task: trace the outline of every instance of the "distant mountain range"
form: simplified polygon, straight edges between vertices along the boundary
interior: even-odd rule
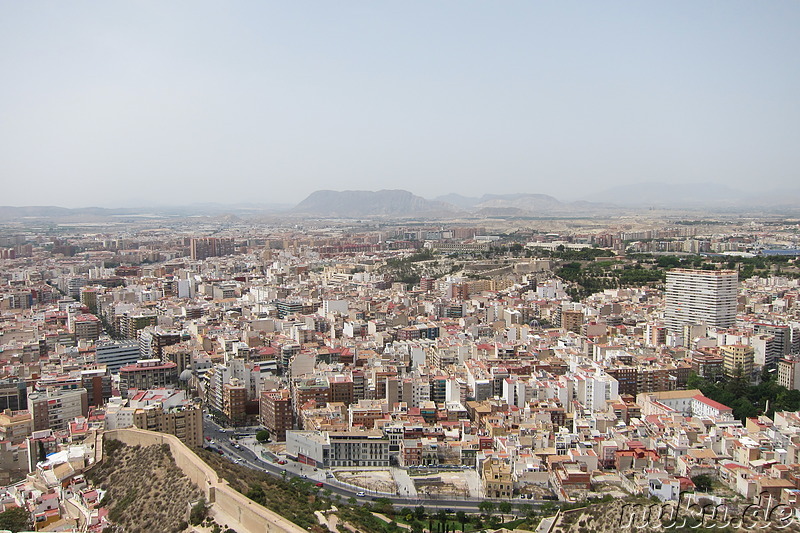
[[[406,190],[381,190],[377,191],[349,190],[342,191],[324,190],[315,191],[294,207],[283,204],[249,204],[227,205],[212,203],[183,206],[109,209],[95,207],[71,209],[52,206],[0,207],[0,222],[32,220],[55,220],[60,223],[113,221],[120,222],[145,218],[188,217],[218,217],[224,215],[251,217],[278,215],[282,216],[334,218],[407,217],[436,219],[464,217],[494,217],[499,218],[542,217],[609,216],[656,208],[663,209],[753,213],[767,212],[796,214],[800,209],[800,189],[768,191],[756,194],[746,193],[724,185],[706,183],[690,184],[642,183],[613,187],[590,195],[579,201],[565,202],[547,194],[487,194],[480,197],[469,197],[454,193],[427,200]]]
[[[504,195],[486,194],[479,198],[475,197],[467,197],[456,194],[437,197],[439,201],[446,202],[477,215],[494,216],[505,214],[512,216],[547,216],[589,214],[606,211],[614,206],[601,203],[581,201],[573,202],[563,202],[550,195],[542,194],[508,194]]]
[[[334,217],[394,216],[401,217],[409,215],[420,216],[429,215],[433,216],[458,211],[452,205],[437,201],[428,200],[404,190],[356,191],[343,191],[321,190],[314,192],[292,209],[292,214]]]
[[[357,217],[380,216],[407,217],[405,216],[440,218],[444,216],[515,217],[570,215],[608,209],[609,206],[584,202],[564,203],[551,196],[540,194],[485,195],[480,198],[473,198],[455,194],[438,197],[431,201],[403,190],[359,191],[335,191],[325,190],[315,192],[301,202],[292,210],[292,214],[331,217]]]
[[[800,208],[800,189],[767,191],[757,194],[744,192],[725,185],[706,183],[692,184],[670,183],[642,183],[631,185],[612,187],[572,202],[565,202],[547,194],[487,194],[480,197],[470,197],[454,193],[428,200],[403,190],[361,191],[315,191],[290,212],[297,214],[320,216],[362,217],[373,216],[430,216],[435,219],[444,216],[507,217],[599,216],[633,212],[652,208],[682,210],[761,212],[797,212]]]

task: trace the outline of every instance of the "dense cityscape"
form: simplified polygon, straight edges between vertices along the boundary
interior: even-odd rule
[[[800,2],[787,0],[765,2],[323,1],[0,1],[0,494],[0,533],[449,533],[800,532],[800,62]]]
[[[129,222],[122,227],[97,224],[6,224],[0,237],[0,456],[3,510],[21,509],[37,531],[123,531],[121,504],[106,481],[97,485],[105,439],[130,445],[169,441],[174,455],[213,465],[222,462],[298,483],[299,490],[376,507],[429,509],[464,519],[448,530],[495,530],[514,515],[515,526],[570,530],[568,509],[590,500],[646,498],[675,503],[688,494],[736,510],[751,504],[784,506],[792,517],[800,504],[800,270],[796,264],[798,223],[788,219],[734,219],[473,220],[471,224],[418,220],[295,220],[265,224],[240,219],[210,218]],[[182,503],[194,509],[204,492],[203,512],[234,530],[249,531],[248,519],[225,505],[224,490],[207,479]],[[308,529],[336,532],[335,511],[323,510]],[[413,531],[441,527],[423,514],[402,524]],[[294,524],[275,515],[274,530],[293,531]],[[249,491],[247,498],[266,505],[268,494]],[[473,513],[487,520],[479,526],[464,526]]]

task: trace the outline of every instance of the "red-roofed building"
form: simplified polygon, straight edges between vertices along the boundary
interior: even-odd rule
[[[70,315],[68,322],[69,331],[75,334],[77,339],[94,340],[98,340],[102,330],[102,325],[99,319],[95,316],[86,312],[85,314]]]
[[[697,395],[693,397],[692,408],[692,413],[694,416],[707,417],[718,417],[722,415],[728,415],[732,416],[732,408],[701,395]]]
[[[120,381],[120,391],[122,395],[127,397],[128,391],[131,389],[143,390],[174,387],[178,387],[178,377],[177,364],[171,361],[165,362],[155,359],[149,360],[141,360],[132,365],[123,366],[119,371]]]
[[[73,440],[79,439],[83,439],[87,435],[89,428],[88,420],[84,417],[78,417],[69,422],[69,433]]]
[[[615,460],[615,468],[620,472],[631,469],[639,470],[647,468],[660,467],[660,455],[654,450],[645,448],[641,443],[635,442],[639,445],[626,450],[618,450],[614,452]],[[629,447],[633,443],[628,443]]]

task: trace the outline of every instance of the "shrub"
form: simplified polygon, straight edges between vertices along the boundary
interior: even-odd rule
[[[201,498],[192,508],[190,512],[190,523],[193,525],[198,525],[203,522],[207,515],[207,508],[206,503],[204,498]]]

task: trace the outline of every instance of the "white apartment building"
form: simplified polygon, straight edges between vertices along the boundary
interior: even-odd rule
[[[574,389],[577,401],[586,409],[593,411],[605,410],[607,406],[606,402],[610,400],[615,400],[619,397],[617,380],[611,376],[599,370],[592,373],[580,373],[574,376],[575,389]]]
[[[702,270],[674,269],[667,272],[666,281],[666,303],[665,320],[668,330],[672,333],[680,333],[686,324],[704,324],[711,326],[727,328],[735,326],[737,306],[738,272],[731,270],[708,271]]]
[[[336,467],[389,467],[389,450],[390,440],[385,438],[381,430],[374,430],[339,432],[313,431],[298,431],[292,430],[286,432],[286,454],[301,463],[323,468]]]

